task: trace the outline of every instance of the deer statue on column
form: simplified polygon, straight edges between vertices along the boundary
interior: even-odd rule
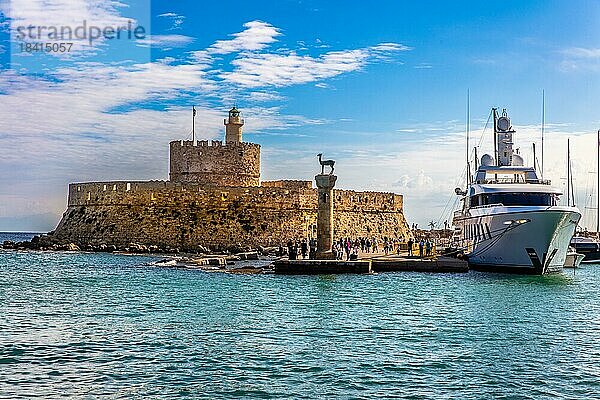
[[[323,176],[325,166],[329,166],[331,169],[329,173],[329,175],[332,175],[334,171],[334,167],[335,161],[333,160],[322,160],[322,153],[318,153],[317,156],[319,160],[319,162],[321,166],[321,173]]]

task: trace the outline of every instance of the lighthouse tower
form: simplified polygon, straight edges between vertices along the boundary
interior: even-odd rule
[[[232,142],[237,143],[242,142],[242,128],[244,124],[244,120],[240,117],[240,113],[235,106],[229,111],[228,119],[225,119],[224,122],[226,129],[225,142],[228,143]]]

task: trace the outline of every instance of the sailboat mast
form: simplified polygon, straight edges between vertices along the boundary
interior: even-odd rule
[[[600,240],[600,129],[598,130],[597,145],[597,194],[596,215],[596,235],[598,240]]]
[[[568,206],[571,206],[571,179],[570,172],[571,174],[570,163],[570,140],[568,137],[567,142],[567,198]]]

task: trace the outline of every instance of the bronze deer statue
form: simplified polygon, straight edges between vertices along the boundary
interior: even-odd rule
[[[333,160],[322,160],[322,153],[317,154],[317,155],[319,159],[319,163],[320,163],[322,169],[321,173],[323,176],[325,166],[329,166],[331,169],[329,173],[329,175],[332,175],[334,171],[334,167],[335,161]]]

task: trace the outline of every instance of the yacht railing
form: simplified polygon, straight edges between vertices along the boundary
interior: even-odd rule
[[[490,204],[475,206],[469,208],[483,208],[500,207],[498,206],[502,207],[505,205],[502,203],[492,203],[494,204]]]
[[[474,183],[481,184],[537,184],[550,185],[552,181],[548,180],[530,180],[522,181],[524,180],[504,179],[485,179],[481,180],[478,180]]]

